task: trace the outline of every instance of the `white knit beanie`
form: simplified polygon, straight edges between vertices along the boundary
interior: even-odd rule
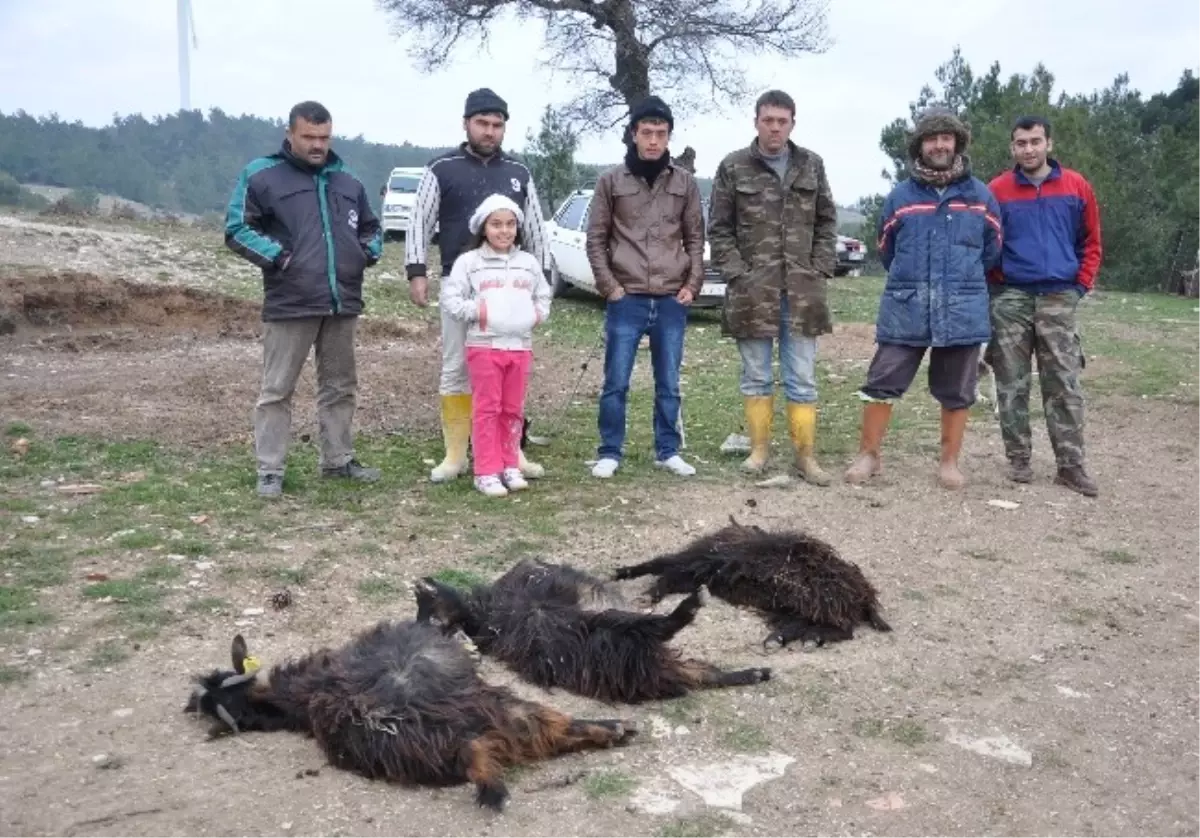
[[[489,215],[498,210],[506,209],[512,212],[515,216],[519,227],[523,224],[524,218],[521,208],[510,198],[504,195],[496,193],[489,196],[478,206],[469,221],[469,230],[472,235],[478,234]]]

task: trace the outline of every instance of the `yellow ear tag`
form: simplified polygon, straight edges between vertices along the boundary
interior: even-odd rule
[[[247,655],[243,661],[243,665],[244,673],[247,675],[253,674],[261,668],[261,663],[258,658],[252,655]]]

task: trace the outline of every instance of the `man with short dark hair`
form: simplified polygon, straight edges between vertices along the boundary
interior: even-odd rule
[[[599,454],[591,473],[597,478],[612,478],[622,459],[626,431],[627,397],[641,337],[648,335],[655,390],[653,414],[655,465],[683,478],[694,475],[696,469],[679,455],[682,440],[678,423],[681,401],[679,380],[688,310],[703,284],[704,219],[700,193],[694,177],[673,161],[667,148],[675,120],[669,107],[660,97],[650,96],[633,106],[625,134],[626,149],[625,162],[604,172],[597,181],[591,204],[585,248],[598,292],[606,298],[604,383],[598,410]]]
[[[261,391],[253,415],[259,496],[272,498],[280,496],[290,435],[292,395],[310,350],[315,347],[321,475],[370,482],[379,479],[379,470],[363,466],[355,459],[351,427],[356,405],[355,329],[363,307],[362,288],[365,268],[377,263],[382,254],[382,232],[364,186],[331,149],[332,125],[328,109],[310,100],[293,106],[280,152],[249,162],[239,176],[226,212],[225,243],[231,250],[262,269],[264,287],[263,318],[264,365]]]
[[[728,155],[718,166],[711,196],[709,235],[712,261],[727,282],[724,325],[737,342],[742,361],[741,385],[751,455],[742,464],[747,471],[761,472],[768,463],[774,407],[773,345],[776,339],[796,469],[806,482],[826,487],[832,480],[815,459],[817,408],[815,364],[818,337],[833,330],[826,298],[826,281],[835,271],[837,212],[821,157],[789,139],[795,125],[795,101],[782,90],[765,92],[756,103],[754,124],[757,135],[748,147]]]
[[[439,228],[440,263],[443,280],[449,277],[454,262],[470,242],[469,220],[481,202],[493,193],[510,196],[522,210],[524,219],[520,232],[520,247],[532,254],[547,271],[549,266],[542,212],[530,169],[501,149],[509,116],[507,103],[488,87],[471,91],[465,102],[463,125],[467,138],[459,147],[430,161],[418,186],[411,224],[406,236],[406,267],[412,302],[421,307],[428,305],[427,257],[435,228]],[[430,480],[436,483],[451,481],[465,472],[470,441],[472,398],[466,364],[467,323],[455,320],[441,311],[442,365],[439,384],[442,430],[445,449],[444,459],[431,471]],[[523,449],[519,455],[519,466],[525,478],[539,478],[545,473],[541,465],[526,459]]]
[[[987,351],[995,376],[1001,430],[1009,465],[1009,479],[1023,484],[1033,481],[1029,405],[1033,354],[1037,356],[1046,425],[1057,463],[1056,483],[1087,496],[1098,496],[1098,487],[1086,471],[1084,447],[1084,396],[1079,378],[1084,362],[1077,329],[1076,313],[1080,299],[1094,287],[1102,256],[1099,206],[1089,182],[1081,175],[1048,156],[1054,151],[1050,123],[1042,117],[1021,117],[1012,128],[1010,148],[1015,168],[993,179],[989,186],[1000,205],[1004,236],[1001,264],[991,274],[990,314],[993,336]]]

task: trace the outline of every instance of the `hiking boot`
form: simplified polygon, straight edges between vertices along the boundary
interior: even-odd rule
[[[1029,460],[1025,458],[1016,458],[1009,461],[1009,468],[1007,476],[1009,481],[1025,484],[1032,483],[1034,478],[1033,471]]]
[[[352,459],[340,467],[322,469],[322,476],[326,478],[347,478],[355,481],[369,483],[377,481],[381,475],[380,469],[364,467],[357,460]]]
[[[264,474],[258,476],[257,489],[257,495],[263,498],[277,498],[281,496],[282,492],[282,476],[277,474]]]
[[[1060,466],[1054,481],[1055,484],[1064,486],[1087,497],[1098,497],[1098,487],[1094,480],[1088,475],[1082,465],[1070,465],[1068,466]]]

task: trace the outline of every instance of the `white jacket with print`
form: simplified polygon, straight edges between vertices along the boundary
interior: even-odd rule
[[[442,280],[439,303],[450,318],[470,323],[466,343],[470,346],[509,350],[528,350],[532,348],[532,329],[548,318],[552,291],[537,260],[532,254],[515,247],[506,254],[498,253],[485,243],[481,247],[463,254],[455,260],[450,276]]]

